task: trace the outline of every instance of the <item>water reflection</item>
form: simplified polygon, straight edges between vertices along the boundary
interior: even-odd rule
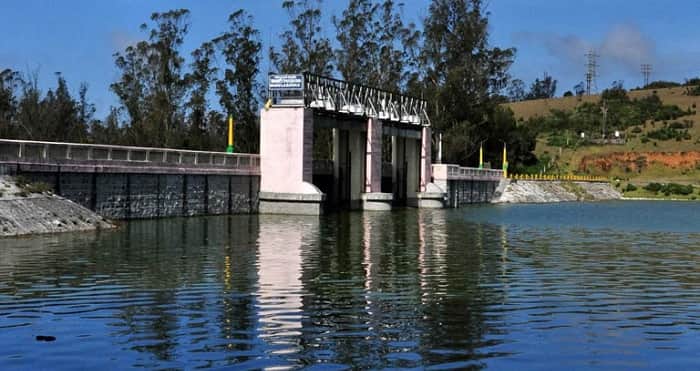
[[[567,229],[499,224],[485,219],[465,220],[463,212],[406,210],[389,213],[346,213],[323,217],[239,216],[133,222],[116,231],[3,240],[0,258],[0,368],[126,368],[130,367],[163,368],[219,367],[293,369],[308,366],[328,368],[406,368],[432,366],[446,368],[546,368],[567,366],[576,368],[685,367],[696,365],[700,288],[698,234],[673,232],[624,233],[578,225]],[[35,335],[57,336],[52,344],[35,341]]]

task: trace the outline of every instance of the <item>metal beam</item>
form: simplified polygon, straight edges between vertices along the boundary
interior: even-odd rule
[[[398,93],[309,73],[291,76],[303,77],[303,86],[300,90],[298,85],[285,90],[285,86],[270,85],[268,89],[273,105],[288,105],[299,102],[299,97],[303,95],[303,103],[305,107],[320,111],[324,111],[338,113],[366,118],[371,117],[377,118],[386,122],[390,122],[421,126],[430,126],[430,121],[426,112],[427,102],[422,99]],[[274,81],[281,80],[273,75],[270,79]]]

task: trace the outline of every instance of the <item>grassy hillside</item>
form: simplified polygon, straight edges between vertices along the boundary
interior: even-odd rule
[[[656,181],[665,182],[693,183],[698,184],[700,180],[700,130],[700,96],[691,96],[686,94],[687,86],[663,89],[631,91],[626,94],[632,100],[656,94],[664,105],[677,105],[680,109],[696,111],[673,120],[648,120],[638,125],[629,126],[622,131],[627,139],[623,145],[608,145],[576,144],[580,141],[576,130],[556,130],[556,135],[565,136],[569,145],[557,144],[549,139],[553,131],[541,131],[538,136],[536,155],[543,160],[548,172],[589,174],[615,177],[643,184]],[[582,97],[570,97],[527,101],[507,104],[524,126],[529,119],[552,116],[552,110],[572,111],[587,103],[598,104],[602,98],[598,95]],[[682,132],[684,137],[662,140],[666,132]],[[673,125],[685,125],[682,130],[674,131],[668,128]],[[537,120],[530,120],[530,125]],[[615,128],[608,128],[610,132]]]
[[[574,97],[567,97],[526,101],[505,104],[515,112],[515,117],[519,119],[527,119],[531,117],[548,115],[552,109],[567,110],[571,110],[582,103],[587,102],[596,103],[600,101],[600,95],[590,95],[592,96]],[[685,94],[687,87],[676,87],[672,88],[649,90],[640,90],[630,91],[626,94],[632,99],[637,99],[654,94],[658,95],[665,104],[677,105],[683,109],[692,108],[693,103],[700,107],[700,96],[689,96]]]

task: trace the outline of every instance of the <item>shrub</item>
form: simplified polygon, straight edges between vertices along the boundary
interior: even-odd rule
[[[645,190],[656,193],[660,192],[667,196],[672,195],[685,195],[685,196],[693,194],[695,188],[691,185],[685,185],[674,183],[663,184],[657,183],[650,183],[644,187]]]
[[[690,127],[690,125],[686,122],[683,123],[679,122],[675,121],[677,122],[672,122],[668,127],[671,129],[685,129]]]
[[[51,191],[51,187],[49,184],[42,182],[35,182],[27,185],[24,189],[26,192],[34,194],[41,194],[46,193]]]
[[[670,183],[665,185],[663,190],[665,193],[681,195],[689,195],[693,193],[694,189],[692,185],[683,185],[674,183]]]
[[[689,96],[700,96],[700,86],[694,86],[686,88],[686,94]]]
[[[696,78],[691,78],[686,80],[684,85],[688,86],[695,85],[700,85],[700,77],[694,77]]]
[[[659,89],[677,87],[681,86],[681,84],[677,82],[669,81],[653,81],[644,87],[644,89]]]
[[[663,186],[659,183],[649,183],[643,188],[648,191],[657,193],[658,192],[662,189]]]
[[[652,131],[650,131],[646,134],[648,138],[664,141],[670,140],[674,139],[678,141],[691,139],[690,133],[686,130],[681,130],[676,128],[680,127],[685,128],[684,124],[676,122],[671,124],[670,126],[666,126]]]
[[[20,197],[26,197],[30,194],[38,193],[39,194],[43,193],[50,192],[52,189],[50,185],[44,182],[33,182],[28,178],[22,175],[15,177],[15,182],[17,186],[21,191],[17,193]]]
[[[624,190],[624,192],[632,192],[637,190],[638,188],[634,185],[631,183],[629,183]]]

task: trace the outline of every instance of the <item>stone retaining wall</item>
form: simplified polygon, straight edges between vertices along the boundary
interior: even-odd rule
[[[502,194],[498,197],[494,199],[493,203],[548,203],[557,202],[590,201],[617,200],[621,198],[621,194],[608,183],[602,182],[584,182],[562,181],[537,181],[509,180],[505,186]]]
[[[45,233],[69,232],[111,228],[114,226],[95,213],[80,205],[64,198],[51,194],[28,193],[16,185],[14,178],[7,176],[0,175],[0,237]]]
[[[149,174],[127,173],[103,173],[97,172],[85,173],[30,171],[19,171],[19,175],[27,176],[30,180],[44,182],[53,188],[55,193],[96,212],[101,216],[112,219],[137,219],[162,217],[208,215],[251,213],[257,212],[258,206],[259,176],[250,175],[192,174]]]

